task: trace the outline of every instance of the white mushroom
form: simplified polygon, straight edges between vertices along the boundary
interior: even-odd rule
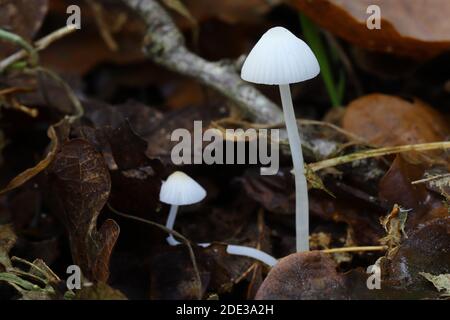
[[[298,252],[309,250],[309,212],[307,186],[306,178],[304,172],[304,163],[299,132],[292,102],[289,84],[305,81],[315,77],[320,73],[320,66],[315,56],[307,44],[283,27],[275,27],[270,29],[264,34],[251,51],[244,63],[241,74],[242,79],[255,83],[271,85],[279,85],[283,110],[293,162],[295,178],[296,194],[296,247]]]
[[[167,204],[170,204],[171,206],[167,220],[166,227],[170,229],[173,229],[178,210],[178,206],[194,204],[203,200],[206,196],[206,190],[192,178],[180,171],[176,171],[170,175],[166,181],[162,184],[160,192],[160,201]],[[171,234],[166,240],[171,245],[177,245],[179,243]]]
[[[193,179],[181,171],[176,171],[169,176],[167,180],[163,182],[160,192],[160,201],[171,205],[166,224],[166,227],[172,230],[177,216],[178,206],[197,203],[203,200],[206,196],[206,190]],[[259,260],[272,267],[277,263],[276,259],[266,253],[254,248],[236,245],[227,245],[227,253],[234,255],[241,255]],[[166,239],[169,244],[173,246],[181,244],[171,235],[166,238]],[[207,247],[211,245],[211,243],[201,243],[197,244],[203,247]]]

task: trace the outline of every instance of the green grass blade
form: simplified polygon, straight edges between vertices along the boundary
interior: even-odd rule
[[[318,60],[321,70],[321,75],[333,107],[337,107],[342,105],[342,100],[343,94],[340,94],[339,91],[345,91],[342,88],[343,85],[345,90],[345,81],[340,81],[339,86],[340,86],[339,90],[335,84],[330,64],[325,47],[322,41],[319,30],[315,24],[308,18],[302,14],[300,14],[300,21],[303,33],[305,40],[311,48]]]

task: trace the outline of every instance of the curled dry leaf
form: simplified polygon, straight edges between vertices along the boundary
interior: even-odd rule
[[[434,275],[427,273],[423,272],[419,273],[434,285],[438,291],[442,292],[443,297],[444,296],[449,296],[450,298],[450,274],[446,274]]]
[[[111,253],[119,233],[119,226],[111,219],[106,220],[97,231],[97,219],[109,196],[111,184],[108,170],[101,154],[96,151],[93,146],[83,139],[75,139],[65,143],[51,165],[47,170],[49,181],[57,211],[64,223],[69,236],[73,260],[80,266],[85,276],[90,280],[104,282],[109,278],[109,262]]]
[[[70,126],[66,118],[48,128],[47,134],[51,141],[48,153],[43,160],[42,160],[35,166],[26,170],[18,175],[13,179],[0,191],[0,195],[4,194],[22,185],[28,181],[47,168],[53,160],[60,148],[61,143],[62,143],[67,139],[70,130]]]
[[[387,276],[389,280],[394,282],[400,287],[415,290],[429,290],[429,284],[421,274],[424,272],[436,275],[450,273],[450,217],[446,217],[432,220],[420,226],[418,229],[409,235],[408,239],[405,239],[394,255],[385,261],[382,270]]]
[[[365,139],[370,143],[382,146],[393,146],[442,141],[450,134],[448,125],[441,114],[428,105],[418,100],[411,102],[398,97],[381,94],[370,94],[357,99],[351,102],[348,106],[342,120],[343,128]]]
[[[0,27],[19,35],[29,42],[35,34],[40,28],[48,11],[48,0],[35,0],[31,1],[27,0],[0,0]],[[14,52],[17,47],[7,44],[0,40],[0,59]]]
[[[450,3],[446,0],[434,0],[432,6],[427,0],[398,0],[394,1],[388,0],[313,0],[290,0],[291,4],[307,15],[322,27],[356,45],[373,50],[418,58],[428,58],[450,49],[450,23],[448,19],[450,12]],[[368,28],[366,23],[371,13],[367,14],[367,10],[370,5],[378,5],[381,11],[381,30],[372,30]]]
[[[412,184],[412,182],[421,178],[424,172],[424,166],[416,163],[411,163],[401,155],[398,155],[385,175],[381,180],[379,184],[379,198],[387,202],[391,205],[397,204],[405,209],[411,209],[408,215],[404,230],[408,233],[421,224],[427,221],[435,218],[448,216],[447,208],[445,206],[440,195],[432,191],[428,190],[424,184]]]
[[[87,127],[80,127],[77,134],[81,137],[91,142],[97,149],[101,151],[109,167],[112,181],[112,185],[110,201],[113,205],[125,212],[132,212],[138,216],[147,217],[150,213],[152,219],[160,216],[156,209],[160,206],[159,193],[162,179],[165,175],[165,168],[159,160],[147,157],[146,152],[149,144],[135,132],[131,126],[137,126],[140,130],[144,130],[143,123],[132,117],[133,123],[124,120],[125,115],[113,113],[107,107],[104,114],[98,113],[94,120],[103,122],[99,129],[95,129]],[[142,116],[152,116],[154,112],[145,113],[142,108],[134,109]]]
[[[271,270],[258,291],[255,298],[258,300],[298,300],[323,299],[345,299],[345,283],[340,275],[336,272],[336,264],[329,256],[318,251],[312,251],[292,254],[280,260],[276,266]]]
[[[394,207],[390,213],[385,217],[381,219],[381,223],[388,235],[379,240],[381,243],[388,246],[390,250],[391,250],[398,246],[401,242],[403,238],[408,238],[404,229],[407,218],[408,212],[409,211],[402,208],[395,204]]]

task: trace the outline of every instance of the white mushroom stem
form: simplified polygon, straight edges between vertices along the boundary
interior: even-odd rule
[[[254,248],[250,247],[235,245],[228,245],[226,250],[228,254],[235,255],[243,256],[255,259],[264,263],[271,267],[272,267],[277,263],[277,259],[262,251]],[[170,210],[166,224],[167,228],[172,230],[176,219],[178,209],[178,205],[172,205]],[[174,238],[171,233],[166,239],[169,245],[174,246],[182,244]],[[198,245],[202,247],[207,247],[211,245],[211,243],[199,243]]]
[[[176,205],[171,205],[171,206],[167,220],[166,225],[167,228],[171,230],[173,230],[174,224],[176,219],[178,208],[178,206]],[[171,233],[166,239],[169,245],[174,246],[180,244],[173,236]]]
[[[292,158],[295,178],[296,206],[295,217],[296,215],[296,246],[297,252],[309,251],[309,215],[308,194],[306,178],[304,172],[304,163],[301,144],[301,141],[293,106],[289,84],[282,84],[284,85],[279,85],[282,105]]]
[[[234,255],[238,255],[252,258],[262,262],[271,267],[272,267],[278,262],[277,259],[262,251],[254,248],[244,246],[234,245],[228,245],[226,250],[228,254]]]

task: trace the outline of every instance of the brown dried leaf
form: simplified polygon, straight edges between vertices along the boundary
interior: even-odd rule
[[[429,281],[435,286],[438,291],[443,291],[443,296],[450,296],[450,274],[447,274],[433,275],[429,273],[421,272],[419,274],[426,278]]]
[[[66,118],[65,118],[56,124],[49,127],[47,134],[51,141],[50,144],[49,150],[47,154],[44,159],[40,161],[37,165],[33,167],[28,169],[21,173],[13,179],[0,191],[0,195],[4,194],[22,185],[28,181],[47,168],[53,160],[60,148],[60,144],[64,142],[67,138],[69,134],[70,126]]]
[[[0,27],[23,37],[25,40],[30,41],[35,34],[40,28],[47,13],[48,5],[48,0],[35,0],[31,1],[27,0],[0,0]],[[12,53],[13,53],[16,48],[11,45],[7,45],[2,41],[0,39],[0,58]]]
[[[408,215],[408,219],[405,225],[405,230],[407,233],[412,230],[417,226],[429,220],[439,217],[444,217],[448,215],[447,209],[444,205],[441,198],[438,194],[428,190],[424,184],[412,184],[412,182],[421,178],[424,172],[424,166],[408,162],[405,158],[399,155],[395,159],[388,171],[379,183],[379,198],[391,205],[397,204],[405,209],[411,209]]]
[[[400,245],[403,238],[407,238],[407,235],[404,230],[407,217],[409,211],[402,208],[395,204],[392,210],[385,218],[381,218],[381,222],[387,234],[384,238],[380,239],[381,244],[388,245],[390,251]]]
[[[267,277],[257,292],[255,299],[260,300],[303,300],[326,299],[345,299],[346,295],[345,290],[345,283],[341,275],[336,272],[336,264],[329,256],[318,251],[310,251],[312,252],[295,253],[281,259],[276,266],[272,268]]]
[[[342,122],[344,129],[364,138],[370,143],[382,146],[393,146],[440,141],[444,140],[450,134],[448,125],[440,114],[431,107],[423,102],[416,100],[412,102],[393,96],[381,94],[370,94],[357,99],[350,103],[346,109]]]
[[[450,3],[446,0],[436,0],[431,3],[426,0],[398,0],[394,1],[388,0],[313,0],[291,0],[292,4],[311,18],[320,26],[357,45],[368,49],[418,58],[428,58],[438,54],[450,48],[450,23],[448,19],[450,12]],[[371,30],[367,27],[366,22],[370,15],[366,13],[369,5],[378,5],[381,10],[381,30]]]
[[[109,196],[111,184],[108,170],[101,154],[96,151],[93,146],[83,139],[75,139],[65,143],[47,171],[54,199],[59,208],[57,212],[60,214],[69,235],[73,259],[75,263],[79,265],[87,278],[94,281],[107,281],[109,274],[109,262],[111,253],[119,233],[119,227],[113,220],[107,219],[97,231],[97,219]]]
[[[420,290],[425,290],[429,289],[429,285],[420,273],[424,272],[436,275],[450,273],[450,256],[449,252],[450,244],[450,217],[446,217],[433,220],[420,226],[418,229],[409,235],[408,239],[405,239],[394,255],[385,262],[384,271],[390,281],[395,281],[398,286],[409,289]]]
[[[337,273],[336,264],[325,254],[315,251],[293,254],[282,259],[270,272],[257,293],[256,299],[427,299],[433,299],[439,296],[435,290],[431,290],[429,283],[423,277],[423,272],[440,275],[448,275],[450,268],[450,256],[448,252],[450,245],[450,217],[437,219],[423,225],[406,239],[390,257],[386,257],[378,264],[381,268],[381,288],[377,290],[368,290],[367,281],[370,275],[360,268],[351,270],[346,273]]]
[[[135,125],[141,130],[145,130],[139,121],[148,120],[152,117],[153,112],[145,113],[140,107],[133,110],[140,111],[138,114],[146,118],[139,120],[133,117],[133,123],[124,120],[120,114],[117,120],[115,113],[111,113],[111,119],[106,111],[102,120],[106,125],[110,119],[113,127],[105,126],[100,126],[100,129],[94,129],[85,127],[79,128],[78,135],[89,141],[101,151],[111,171],[112,186],[110,202],[116,207],[125,212],[132,212],[137,215],[143,217],[147,217],[151,213],[151,219],[160,217],[160,213],[156,213],[160,205],[159,198],[159,192],[162,179],[165,175],[165,168],[161,162],[157,159],[152,159],[146,156],[147,142],[138,135],[130,125]],[[120,124],[116,123],[120,118],[121,120]],[[100,117],[95,121],[101,121]],[[146,122],[150,125],[150,120]]]

